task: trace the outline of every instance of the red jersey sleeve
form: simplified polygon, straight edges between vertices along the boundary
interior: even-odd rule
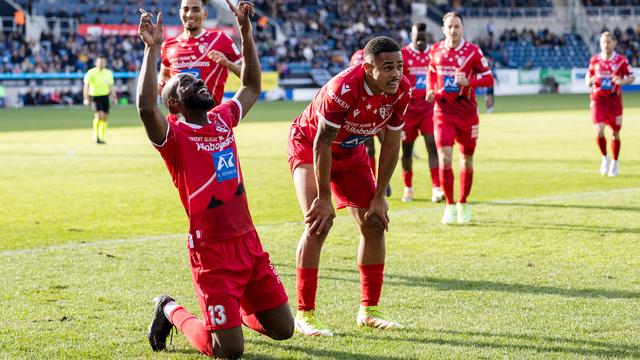
[[[219,51],[223,53],[227,58],[230,62],[237,63],[242,57],[241,52],[231,38],[224,32],[220,37],[219,41],[217,45],[214,49]]]
[[[225,125],[232,128],[237,126],[242,118],[243,114],[243,110],[241,104],[235,97],[214,108],[209,112],[210,120],[214,121],[214,122],[218,119],[223,121]],[[215,115],[219,115],[216,118]],[[213,113],[214,117],[211,116]]]
[[[344,123],[348,113],[352,106],[357,102],[357,98],[355,97],[356,89],[352,89],[357,85],[347,83],[345,77],[337,77],[327,84],[325,93],[321,98],[316,109],[315,115],[319,118],[317,119],[334,128],[340,128]]]
[[[622,61],[621,64],[619,71],[622,76],[626,77],[631,76],[633,75],[633,71],[629,64],[629,63],[625,56]]]
[[[166,67],[170,67],[170,63],[169,60],[166,55],[166,41],[163,41],[161,45],[161,53],[160,51],[161,63]]]
[[[589,77],[591,78],[592,77],[595,75],[594,63],[594,59],[592,58],[591,57],[589,64],[588,72],[587,72]]]
[[[433,50],[429,52],[429,56],[430,60],[427,73],[427,92],[431,90],[435,91],[438,79],[435,61],[432,60],[436,57],[434,57],[434,52]]]
[[[409,81],[405,76],[401,80],[401,86],[398,91],[400,96],[394,104],[393,109],[393,113],[387,124],[387,128],[394,131],[401,130],[404,125],[405,117],[408,107],[410,103],[412,90],[411,85]]]
[[[474,76],[469,79],[469,86],[474,88],[481,87],[489,87],[493,86],[493,76],[491,71],[487,60],[480,49],[477,49],[473,54],[472,64],[472,68]]]

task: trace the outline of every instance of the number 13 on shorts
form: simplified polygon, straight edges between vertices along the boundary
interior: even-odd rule
[[[227,319],[224,306],[220,305],[217,305],[213,306],[213,305],[208,307],[209,314],[211,319],[211,322],[217,325],[222,325],[226,323]]]

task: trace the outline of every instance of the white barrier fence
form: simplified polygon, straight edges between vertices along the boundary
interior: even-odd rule
[[[496,70],[496,80],[494,89],[496,96],[505,95],[522,95],[543,93],[548,92],[571,93],[588,93],[589,90],[584,81],[587,68],[574,68],[572,69],[536,69],[530,70],[508,69],[502,69]],[[636,78],[634,83],[623,88],[627,91],[640,91],[640,69],[634,69],[634,73]]]

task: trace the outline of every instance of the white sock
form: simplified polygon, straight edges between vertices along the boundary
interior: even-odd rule
[[[175,301],[171,301],[164,305],[163,311],[167,319],[169,319],[171,322],[171,318],[170,316],[173,311],[174,310],[178,307],[180,306]]]

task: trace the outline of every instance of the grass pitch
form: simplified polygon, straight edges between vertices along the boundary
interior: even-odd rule
[[[406,324],[407,330],[388,332],[355,328],[359,283],[355,262],[358,236],[353,222],[341,211],[323,251],[317,304],[320,316],[338,334],[332,338],[308,338],[297,335],[289,341],[275,342],[246,330],[246,359],[299,359],[586,358],[640,358],[640,157],[640,94],[626,94],[619,178],[599,176],[599,160],[585,96],[498,97],[495,114],[482,116],[471,200],[474,222],[471,226],[440,226],[442,204],[431,204],[424,146],[415,146],[422,160],[414,160],[416,200],[409,204],[399,202],[402,186],[398,170],[392,182],[391,215],[385,283],[381,304],[389,317]],[[133,108],[115,109],[111,115],[106,147],[91,143],[90,109],[40,109],[0,110],[0,270],[3,280],[0,290],[0,358],[201,358],[181,334],[174,337],[170,352],[152,354],[145,336],[155,294],[167,292],[197,315],[198,311],[190,277],[185,238],[187,219],[159,154],[149,145]],[[288,125],[306,103],[264,103],[256,106],[236,131],[252,214],[265,247],[269,251],[295,304],[295,247],[303,226],[288,170],[285,151]]]

